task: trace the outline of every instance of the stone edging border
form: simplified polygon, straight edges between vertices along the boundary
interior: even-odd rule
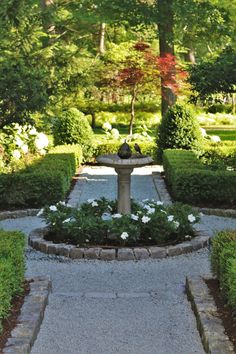
[[[22,217],[31,216],[36,216],[40,209],[26,209],[22,210],[8,211],[0,212],[0,220],[9,219],[14,219]]]
[[[213,277],[209,275],[206,276],[189,278],[188,276],[186,279],[186,290],[189,301],[191,302],[192,308],[196,317],[197,325],[200,334],[204,349],[207,354],[233,354],[234,350],[233,346],[228,337],[224,332],[225,330],[220,319],[219,318],[217,312],[217,308],[213,298],[210,294],[208,287],[202,278],[209,279]]]
[[[48,300],[49,293],[51,289],[51,280],[47,277],[34,277],[30,283],[30,292],[25,298],[21,311],[20,315],[18,318],[18,323],[11,333],[11,336],[8,340],[3,351],[3,354],[9,354],[7,353],[18,354],[29,354],[39,332],[40,326],[44,317],[44,313]]]
[[[159,196],[160,200],[165,204],[172,204],[172,200],[169,193],[164,180],[161,176],[161,172],[153,172],[152,174],[155,187]],[[209,208],[193,207],[194,209],[207,215],[214,215],[224,217],[231,217],[236,218],[236,210],[234,209],[227,209],[213,208]]]
[[[47,227],[43,228],[39,228],[35,229],[30,232],[28,241],[29,245],[35,249],[44,253],[67,257],[74,259],[97,259],[107,261],[117,260],[120,261],[150,259],[160,259],[172,256],[176,256],[198,250],[208,245],[209,243],[210,236],[206,235],[203,231],[196,231],[196,236],[191,240],[173,246],[159,247],[155,246],[130,248],[104,248],[100,247],[80,248],[73,245],[62,244],[55,244],[51,241],[44,240],[44,237],[47,232]]]

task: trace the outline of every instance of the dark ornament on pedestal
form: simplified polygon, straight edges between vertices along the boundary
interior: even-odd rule
[[[122,159],[127,159],[131,157],[132,153],[130,146],[126,143],[126,140],[120,147],[117,154],[118,154],[118,156]]]

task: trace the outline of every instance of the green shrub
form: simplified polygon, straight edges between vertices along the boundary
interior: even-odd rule
[[[76,108],[72,108],[62,112],[61,116],[59,116],[55,122],[53,130],[54,134],[54,139],[55,145],[72,144],[79,144],[82,148],[83,152],[83,156],[85,160],[93,155],[93,133],[92,129],[89,124],[87,119],[82,112],[78,111]]]
[[[219,281],[221,290],[223,295],[226,299],[228,303],[232,306],[234,311],[236,311],[236,231],[224,231],[218,233],[213,239],[212,244],[211,263],[212,271],[217,277]]]
[[[81,205],[80,209],[69,207],[58,202],[53,208],[48,207],[44,208],[42,214],[48,226],[49,233],[48,238],[56,242],[65,242],[83,246],[96,245],[113,245],[117,246],[122,245],[126,246],[151,245],[155,244],[160,245],[171,243],[176,243],[186,240],[186,235],[194,237],[193,224],[199,221],[198,214],[193,211],[191,207],[177,203],[170,206],[164,206],[163,203],[149,200],[138,203],[133,200],[131,206],[132,214],[124,215],[117,213],[117,202],[103,198],[99,199],[91,199]]]
[[[54,203],[59,200],[65,198],[67,192],[70,187],[72,177],[74,176],[77,167],[81,164],[82,158],[82,154],[81,147],[77,145],[73,145],[69,146],[58,146],[50,150],[50,152],[43,158],[25,169],[15,173],[9,174],[0,174],[0,208],[17,207],[39,207],[48,204]]]
[[[236,196],[235,192],[236,188],[236,172],[232,171],[218,170],[214,171],[200,161],[193,152],[181,150],[165,150],[163,156],[163,162],[167,183],[170,189],[172,195],[175,200],[191,204],[208,204],[216,206],[222,206],[222,204],[229,206],[234,206],[236,201]]]
[[[163,118],[159,126],[157,141],[158,149],[158,155],[161,159],[162,154],[165,149],[175,149],[198,150],[200,146],[201,140],[201,135],[199,125],[197,120],[189,109],[177,104],[171,107]]]
[[[109,141],[98,142],[96,146],[94,153],[94,157],[105,154],[115,154],[117,153],[119,148],[122,143],[121,141],[113,140]],[[154,142],[146,141],[148,142],[143,141],[142,142],[138,142],[139,145],[143,154],[152,157],[154,160],[156,157],[156,143]],[[130,145],[133,152],[134,154],[135,152],[134,146],[135,142],[132,142],[128,144]]]
[[[14,296],[22,292],[25,269],[24,252],[25,240],[25,236],[21,232],[11,231],[12,232],[0,230],[0,333],[2,328],[1,324],[2,320],[8,316],[11,305],[11,301]]]

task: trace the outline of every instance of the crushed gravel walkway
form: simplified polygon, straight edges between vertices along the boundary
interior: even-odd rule
[[[197,252],[161,260],[131,261],[125,262],[75,261],[62,257],[46,255],[28,248],[26,252],[27,262],[27,276],[48,275],[52,278],[53,288],[45,314],[44,320],[38,337],[31,352],[33,354],[186,354],[205,354],[197,331],[195,319],[184,291],[185,275],[197,275],[209,273],[209,253],[207,249]],[[88,198],[95,198],[103,195],[112,199],[116,195],[115,175],[106,168],[86,167],[76,185],[82,186],[82,191],[72,192],[71,201],[75,204],[80,203]],[[152,179],[151,174],[153,167],[135,170],[135,174],[132,181],[133,185],[132,194],[136,199],[152,198],[157,199],[157,195]],[[7,229],[20,229],[27,235],[33,228],[39,227],[44,224],[39,217],[26,217],[22,218],[0,221],[0,227]],[[199,225],[213,234],[217,230],[228,228],[236,229],[236,219],[211,216],[203,216]]]

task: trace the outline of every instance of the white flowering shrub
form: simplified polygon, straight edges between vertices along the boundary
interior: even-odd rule
[[[0,132],[0,168],[2,160],[2,168],[5,167],[14,170],[14,165],[20,165],[20,163],[24,164],[24,161],[30,154],[43,155],[46,153],[49,145],[49,141],[46,135],[42,133],[37,132],[36,128],[30,125],[20,125],[17,123],[13,123],[3,127]]]
[[[164,206],[162,202],[151,200],[145,200],[139,203],[132,200],[132,213],[127,215],[117,214],[117,202],[103,199],[90,199],[78,209],[72,207],[62,202],[52,206],[46,207],[40,211],[38,215],[43,217],[49,228],[48,239],[58,242],[72,243],[81,246],[97,245],[118,246],[161,245],[174,244],[185,240],[194,237],[193,224],[199,221],[199,215],[193,211],[191,207],[178,203],[168,206]]]

